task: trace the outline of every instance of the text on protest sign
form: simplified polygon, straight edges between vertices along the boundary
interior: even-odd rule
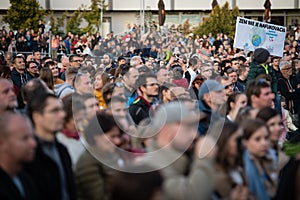
[[[284,44],[286,33],[286,27],[276,25],[257,21],[239,17],[237,18],[234,45],[235,48],[243,49],[246,51],[253,51],[257,48],[261,47],[265,48],[269,51],[271,55],[282,57],[283,56]]]

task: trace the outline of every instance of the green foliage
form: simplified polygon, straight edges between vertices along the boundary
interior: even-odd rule
[[[99,31],[101,24],[101,6],[104,6],[104,1],[100,0],[91,0],[91,4],[89,8],[85,8],[83,11],[83,17],[88,24],[85,28],[82,29],[82,31],[87,32],[95,32],[95,28],[98,32]]]
[[[33,29],[37,31],[38,27],[38,22],[41,18],[42,20],[46,14],[46,11],[42,8],[37,0],[10,0],[11,5],[8,10],[6,15],[3,17],[3,21],[9,24],[10,25],[10,29],[16,30],[20,28],[24,29],[26,28]]]
[[[191,24],[189,20],[190,19],[186,19],[186,20],[183,24],[182,26],[184,35],[186,35],[190,33],[191,33],[191,29],[190,31],[191,27]]]
[[[52,33],[55,34],[59,34],[64,32],[64,27],[65,29],[64,25],[68,14],[67,11],[60,16],[62,17],[55,17],[52,11],[50,14],[50,22],[52,29]]]
[[[214,36],[218,33],[222,33],[226,34],[230,36],[234,35],[235,31],[236,19],[239,15],[239,10],[237,6],[232,10],[229,10],[229,5],[227,1],[221,8],[219,5],[215,6],[213,10],[209,16],[203,23],[198,25],[194,30],[194,35],[200,34],[198,35],[202,36],[203,34],[207,34],[206,35],[211,32]]]
[[[74,11],[71,16],[67,19],[67,24],[66,28],[67,32],[71,32],[75,34],[80,34],[81,32],[80,28],[79,27],[82,21],[82,14],[80,10],[79,9],[75,11]]]

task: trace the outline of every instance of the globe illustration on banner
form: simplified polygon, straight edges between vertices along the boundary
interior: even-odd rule
[[[257,28],[259,27],[254,27],[250,30],[249,37],[251,38],[249,38],[253,46],[257,47],[262,45],[264,42],[266,38],[266,34],[264,30],[265,29]]]

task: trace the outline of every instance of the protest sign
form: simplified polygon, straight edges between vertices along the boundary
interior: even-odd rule
[[[269,51],[271,55],[282,57],[283,55],[285,36],[286,38],[286,27],[276,25],[257,21],[240,17],[237,18],[236,27],[234,45],[235,49],[236,48],[242,49],[246,51],[253,51],[257,48],[261,48],[261,47],[265,48]]]

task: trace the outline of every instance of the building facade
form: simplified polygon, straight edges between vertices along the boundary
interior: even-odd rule
[[[143,20],[141,16],[145,16],[144,19],[150,21],[158,21],[158,0],[104,0],[107,7],[103,14],[103,20],[102,33],[104,34],[113,31],[117,34],[126,32],[128,29],[128,24],[131,25],[135,24],[140,25]],[[184,23],[188,18],[192,26],[202,22],[204,18],[208,16],[212,8],[212,0],[164,0],[166,13],[166,19],[165,26],[167,27]],[[271,8],[272,12],[272,23],[285,26],[289,28],[296,28],[300,22],[300,0],[270,0],[272,5]],[[264,10],[264,4],[265,0],[227,0],[231,8],[238,6],[241,16],[262,21]],[[42,7],[48,10],[53,10],[57,17],[67,10],[67,11],[71,12],[78,9],[80,5],[84,5],[88,6],[90,2],[89,0],[38,0]],[[0,0],[0,15],[4,15],[10,5],[9,0]],[[222,5],[227,1],[225,0],[218,0],[219,5]],[[0,25],[5,25],[0,17]]]

